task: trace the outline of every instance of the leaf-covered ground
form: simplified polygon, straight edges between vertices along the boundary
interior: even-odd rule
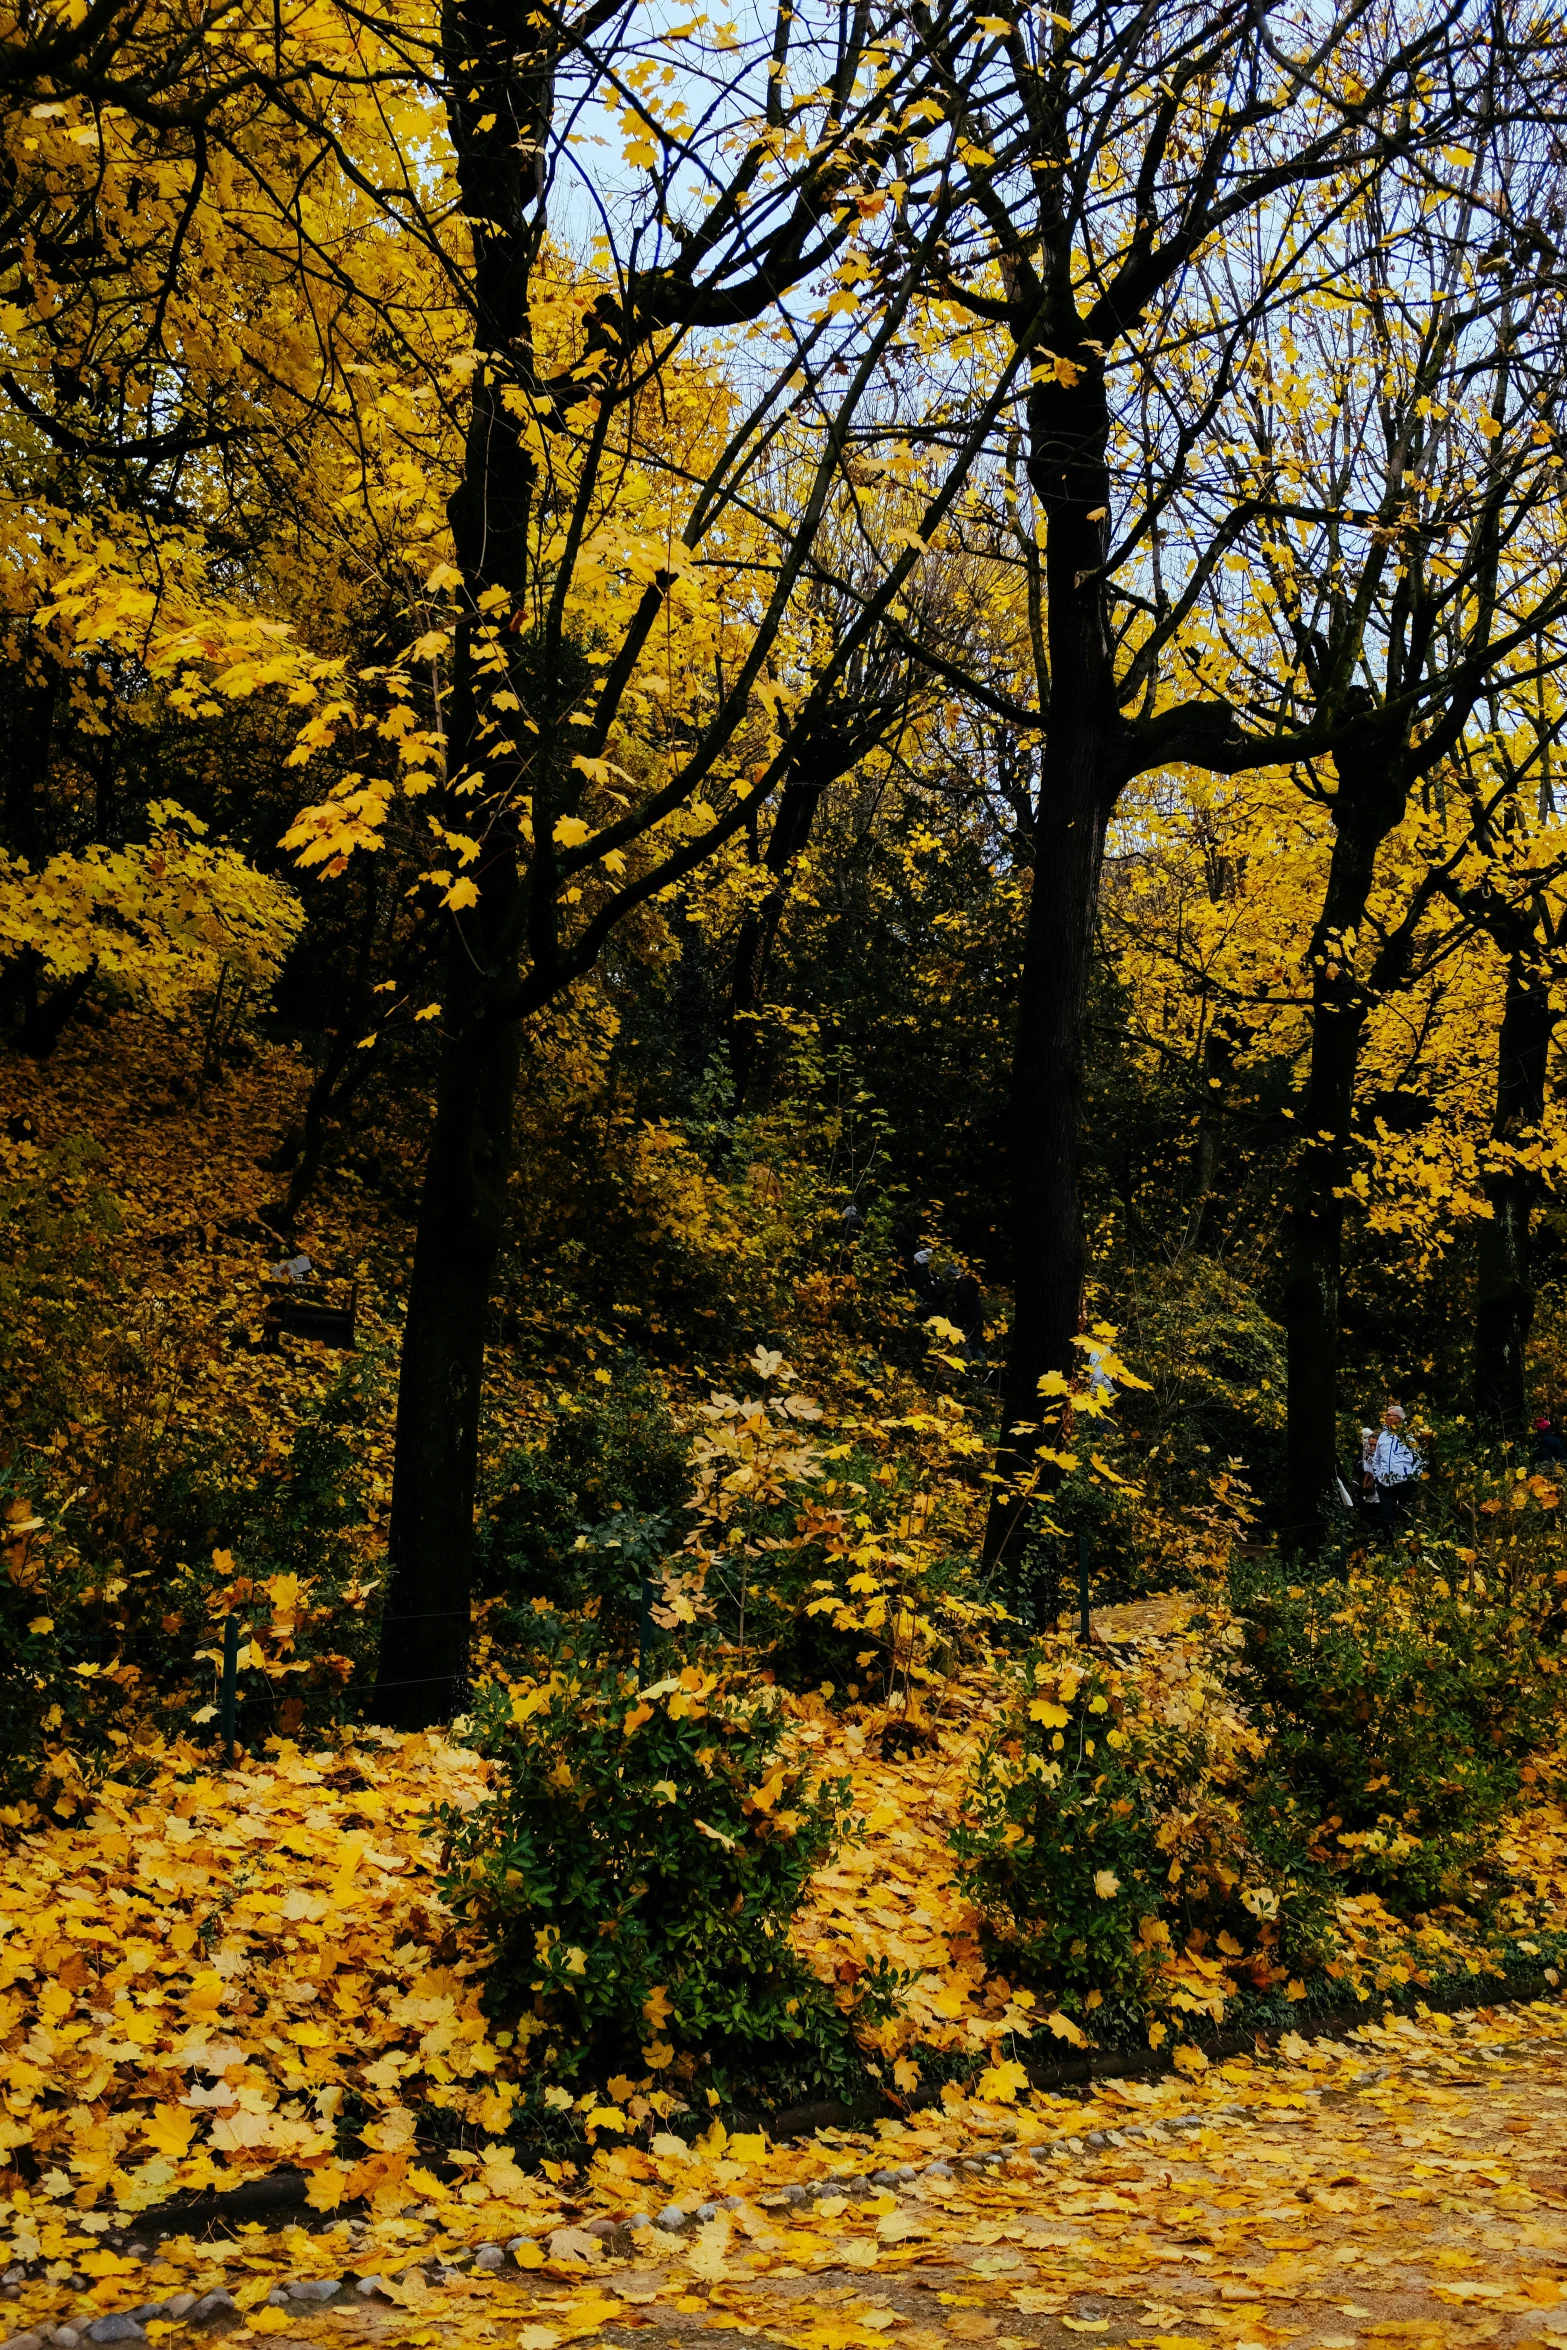
[[[318,2210],[368,2195],[399,2204],[437,2188],[415,2141],[420,2117],[462,2148],[470,2175],[461,2199],[475,2211],[514,2192],[517,2175],[503,2144],[526,2058],[480,2011],[483,1949],[460,1932],[436,1893],[436,1805],[474,1801],[486,1766],[444,1738],[361,1732],[315,1754],[284,1741],[224,1772],[208,1749],[181,1742],[138,1753],[122,1777],[101,1781],[70,1816],[13,1831],[0,1863],[0,2041],[5,2067],[0,2147],[24,2204],[134,2212],[246,2172],[305,2167]],[[977,1917],[955,1884],[948,1837],[986,1711],[972,1694],[920,1751],[890,1755],[859,1725],[805,1709],[796,1733],[826,1766],[849,1769],[861,1826],[818,1877],[796,1936],[816,1970],[845,1989],[879,1958],[901,1969],[906,1984],[877,2051],[889,2068],[928,2048],[979,2059],[982,2101],[1007,2104],[1023,2084],[1010,2036],[1029,2031],[1031,2000],[985,1963]],[[1402,1929],[1365,1898],[1341,1907],[1346,1946],[1363,1954],[1347,1985],[1363,1997],[1464,1957],[1480,1996],[1497,1963],[1456,1916]],[[1562,1810],[1540,1800],[1509,1823],[1502,1849],[1515,1883],[1534,1887],[1513,1933],[1567,1909]],[[1202,1953],[1171,1952],[1172,1990],[1188,2014],[1221,2012],[1225,1984]],[[621,2111],[590,2095],[601,2139],[651,2126],[649,2105],[620,2084]],[[349,2122],[364,2151],[357,2160],[338,2153]]]
[[[0,2047],[4,2061],[0,2179],[40,2206],[136,2210],[285,2164],[308,2169],[318,2210],[369,2195],[401,2203],[437,2187],[415,2140],[421,2120],[461,2147],[471,2175],[461,2198],[477,2212],[517,2179],[504,2143],[526,2056],[481,2013],[483,1949],[458,1928],[437,1895],[436,1805],[475,1800],[487,1766],[446,1739],[361,1731],[316,1754],[285,1741],[225,1772],[209,1748],[179,1742],[146,1750],[59,1817],[13,1832],[0,1860]],[[813,1966],[845,1993],[879,1959],[901,1970],[905,1986],[873,2049],[889,2087],[915,2088],[914,2050],[977,2059],[982,2101],[1007,2104],[1023,2083],[1011,2036],[1030,2031],[1032,2000],[986,1963],[976,1914],[954,1882],[949,1836],[987,1711],[972,1690],[921,1750],[889,1756],[863,1726],[804,1708],[796,1732],[824,1767],[848,1769],[861,1826],[818,1877],[795,1935]],[[1480,1997],[1498,1962],[1457,1915],[1408,1929],[1363,1897],[1340,1906],[1346,1950],[1361,1953],[1344,1986],[1366,1998],[1428,1970],[1467,1964]],[[1514,1881],[1534,1887],[1513,1934],[1567,1913],[1567,1824],[1558,1805],[1541,1800],[1510,1822],[1501,1844]],[[1171,1951],[1167,1964],[1177,2025],[1222,2016],[1230,1982],[1202,1952]],[[582,2100],[602,2141],[650,2127],[653,2108],[627,2084]],[[365,2150],[357,2160],[338,2153],[349,2123]]]
[[[1190,2045],[1175,2078],[1057,2098],[1030,2093],[1015,2051],[1038,2011],[985,1950],[974,1910],[953,1882],[950,1838],[998,1690],[979,1668],[926,1695],[923,1744],[891,1752],[873,1709],[791,1699],[795,1740],[823,1770],[849,1776],[860,1827],[817,1878],[796,1942],[843,1997],[881,1960],[904,1982],[869,2051],[890,2090],[924,2089],[933,2059],[967,2061],[975,2091],[867,2133],[780,2151],[700,2115],[694,2151],[637,2092],[588,2098],[593,2159],[524,2175],[507,2143],[524,2060],[481,2010],[482,1952],[439,1902],[433,1811],[477,1796],[486,1767],[458,1743],[359,1730],[321,1750],[279,1739],[224,1772],[209,1744],[136,1731],[105,1778],[63,1778],[48,1810],[12,1809],[0,1864],[0,2194],[9,2197],[6,2333],[77,2332],[114,2314],[153,2338],[190,2329],[201,2296],[223,2291],[215,2322],[282,2341],[495,2342],[522,2350],[729,2330],[810,2349],[993,2340],[1007,2350],[1084,2333],[1161,2345],[1549,2340],[1567,2239],[1553,2163],[1567,2024],[1554,2006],[1513,2015],[1482,2008],[1507,1947],[1547,1962],[1567,1925],[1567,1827],[1546,1757],[1499,1841],[1491,1934],[1452,1911],[1403,1926],[1371,1895],[1340,1903],[1338,1996],[1376,2017],[1379,1991],[1470,1979],[1478,2014],[1288,2048],[1281,2064],[1208,2067]],[[119,1221],[94,1261],[61,1284],[89,1339],[126,1295],[206,1334],[159,1399],[163,1428],[219,1422],[266,1465],[336,1377],[318,1348],[254,1346],[261,1247],[248,1221],[277,1187],[257,1166],[251,1127],[282,1122],[299,1082],[270,1055],[232,1081],[223,1108],[159,1099],[146,1038],[111,1074],[65,1048],[47,1078],[46,1143],[87,1132],[107,1151]],[[156,2241],[147,2217],[170,2196],[281,2168],[306,2171],[311,2207],[292,2230],[234,2226]],[[366,1342],[391,1336],[399,1223],[340,1194],[303,1237],[329,1271],[359,1276]],[[1181,1706],[1208,1669],[1170,1604],[1097,1617],[1121,1661]],[[1160,1996],[1175,2035],[1229,2019],[1244,1953],[1170,1947]],[[88,1484],[100,1432],[85,1408],[42,1447],[64,1489]],[[373,1565],[384,1504],[384,1425],[362,1435],[371,1475],[354,1547]],[[878,2170],[901,2175],[859,2194],[814,2194],[837,2171],[865,2182]],[[690,2225],[629,2229],[675,2203]],[[289,2299],[289,2282],[319,2282],[326,2300]],[[963,2165],[1005,2148],[1001,2168]]]
[[[677,2342],[719,2330],[808,2350],[942,2350],[950,2342],[1065,2350],[1070,2335],[1176,2350],[1234,2350],[1297,2341],[1307,2350],[1353,2350],[1353,2345],[1550,2343],[1567,2334],[1561,2287],[1567,2272],[1567,2017],[1546,2005],[1361,2027],[1346,2042],[1290,2043],[1274,2063],[1233,2062],[1195,2082],[1103,2084],[1077,2098],[1037,2096],[1011,2113],[972,2103],[779,2152],[714,2132],[696,2152],[600,2155],[587,2178],[498,2178],[454,2192],[432,2185],[421,2203],[269,2234],[257,2225],[146,2245],[111,2238],[108,2224],[15,2199],[8,2309],[15,2332],[40,2343],[63,2324],[68,2344],[105,2312],[126,2312],[151,2340],[192,2331],[191,2297],[226,2293],[233,2302],[194,2320],[278,2342],[505,2345],[543,2350],[568,2342]]]

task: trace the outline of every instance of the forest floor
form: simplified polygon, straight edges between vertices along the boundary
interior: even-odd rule
[[[600,2156],[585,2180],[523,2179],[482,2211],[453,2198],[326,2225],[74,2254],[90,2293],[66,2281],[9,2288],[11,2323],[39,2343],[68,2316],[73,2337],[105,2310],[137,2311],[135,2327],[153,2339],[185,2331],[179,2297],[226,2291],[238,2305],[206,2316],[238,2340],[381,2346],[467,2344],[546,2350],[568,2342],[674,2344],[722,2331],[805,2350],[940,2350],[963,2342],[1067,2350],[1069,2335],[1183,2350],[1560,2343],[1567,2335],[1567,2017],[1556,2003],[1365,2025],[1342,2041],[1294,2042],[1269,2062],[1231,2061],[1195,2082],[1107,2083],[1003,2112],[967,2104],[778,2151],[721,2135],[678,2160]],[[656,2170],[681,2199],[685,2227],[626,2226]],[[301,2304],[287,2281],[333,2290],[335,2300]],[[96,2340],[136,2338],[98,2319]]]

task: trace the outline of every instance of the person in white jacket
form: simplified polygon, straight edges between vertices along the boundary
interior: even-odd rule
[[[1403,1435],[1406,1416],[1402,1406],[1394,1402],[1385,1409],[1381,1427],[1365,1455],[1367,1472],[1376,1488],[1381,1525],[1385,1534],[1393,1533],[1406,1514],[1423,1469],[1421,1459]]]

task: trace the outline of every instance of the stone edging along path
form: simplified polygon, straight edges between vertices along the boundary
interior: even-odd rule
[[[1411,1984],[1328,2009],[1318,2009],[1288,2023],[1249,2031],[1190,2031],[1189,2039],[1211,2063],[1272,2048],[1290,2031],[1307,2041],[1332,2037],[1390,2013],[1460,2013],[1558,1995],[1554,1972],[1538,1966],[1429,1986]],[[307,2201],[307,2174],[285,2169],[146,2212],[136,2222],[137,2234],[162,2234],[304,2209]],[[743,2128],[764,2131],[775,2143],[806,2137],[826,2129],[853,2130],[939,2104],[939,2091],[931,2090],[904,2102],[877,2093],[851,2103],[823,2100],[767,2114],[741,2113],[735,2117]],[[1104,2048],[1025,2067],[1031,2088],[1047,2091],[1067,2089],[1096,2080],[1156,2078],[1175,2070],[1171,2052]],[[436,2159],[429,2166],[444,2179],[456,2174]],[[524,2161],[541,2150],[524,2147],[517,2150]]]

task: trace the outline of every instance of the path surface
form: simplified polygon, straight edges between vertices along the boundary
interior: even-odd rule
[[[1429,2344],[1567,2344],[1567,2010],[1543,2006],[1361,2031],[1340,2043],[1291,2042],[1281,2062],[1230,2064],[1197,2080],[1101,2085],[1087,2098],[1041,2097],[1010,2111],[963,2107],[856,2139],[827,2137],[748,2166],[718,2155],[675,2166],[688,2211],[700,2191],[739,2200],[677,2229],[625,2225],[626,2156],[577,2196],[557,2184],[555,2224],[471,2266],[478,2237],[459,2204],[360,2225],[165,2246],[142,2267],[145,2295],[225,2286],[253,2299],[264,2283],[378,2273],[385,2287],[306,2307],[286,2296],[217,2322],[280,2344],[489,2345],[538,2350],[578,2341],[652,2350],[731,2332],[804,2350],[944,2350],[952,2343],[1063,2350],[1089,2336],[1171,2350],[1239,2350],[1297,2341],[1303,2350]],[[95,2310],[72,2312],[42,2282],[11,2289],[15,2324],[41,2345],[65,2316],[82,2332]],[[144,2296],[138,2327],[153,2339],[191,2337],[193,2325],[151,2314]],[[125,2308],[124,2280],[101,2280],[96,2309]],[[877,2189],[871,2168],[904,2173]],[[853,2192],[826,2174],[852,2171]]]

